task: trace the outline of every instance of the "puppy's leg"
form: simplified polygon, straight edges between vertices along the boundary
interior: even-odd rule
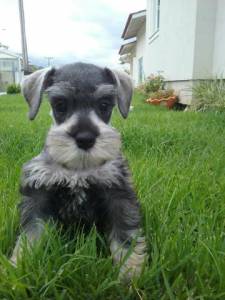
[[[23,233],[26,237],[29,244],[27,245],[31,246],[35,241],[39,240],[40,237],[44,229],[44,224],[41,220],[37,220],[35,224],[30,225],[26,226]],[[15,264],[16,266],[18,257],[21,256],[22,252],[22,235],[20,235],[17,240],[16,245],[13,251],[12,255],[10,259],[13,264],[14,266]]]
[[[21,202],[20,207],[20,221],[23,233],[26,237],[28,242],[28,246],[33,244],[37,240],[38,240],[43,232],[45,226],[44,225],[45,221],[49,220],[51,216],[49,214],[50,209],[49,208],[48,199],[48,195],[46,191],[42,190],[38,190],[27,187],[20,190],[23,196],[22,204]],[[11,257],[11,262],[16,266],[18,256],[20,256],[22,251],[22,235],[20,235],[17,240],[13,253]]]
[[[139,205],[137,201],[136,196],[131,187],[127,184],[120,189],[111,190],[109,194],[110,199],[106,202],[110,204],[108,214],[108,222],[110,223],[111,231],[109,237],[111,250],[114,262],[117,263],[123,262],[120,271],[120,278],[130,279],[134,276],[139,276],[144,264],[147,259],[147,253],[145,237],[141,236]]]
[[[130,247],[124,243],[123,244],[120,240],[119,242],[115,237],[111,239],[110,248],[110,249],[112,253],[114,262],[118,263],[122,262],[122,267],[121,265],[119,277],[122,278],[130,280],[132,278],[136,276],[139,276],[144,265],[147,259],[146,244],[145,237],[141,236],[138,233],[137,235],[133,235],[129,238],[134,240],[133,241],[133,245]]]

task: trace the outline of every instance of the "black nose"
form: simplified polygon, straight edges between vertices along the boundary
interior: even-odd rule
[[[90,132],[80,132],[76,135],[75,139],[78,147],[82,149],[87,150],[91,148],[95,143],[96,137],[96,135]]]

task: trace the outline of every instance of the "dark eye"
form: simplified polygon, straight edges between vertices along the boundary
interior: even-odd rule
[[[105,102],[100,103],[100,106],[99,107],[101,112],[107,112],[109,108],[109,104]]]
[[[54,106],[54,108],[57,113],[61,113],[62,114],[66,112],[67,110],[67,106],[65,102],[64,101],[61,101],[57,102]]]

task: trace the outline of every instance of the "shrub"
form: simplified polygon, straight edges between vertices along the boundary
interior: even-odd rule
[[[146,80],[145,83],[142,84],[138,86],[137,91],[141,92],[147,99],[160,99],[167,98],[173,96],[174,96],[174,90],[172,89],[164,89],[165,84],[164,79],[165,78],[161,75],[155,75],[151,74]]]
[[[157,92],[158,90],[162,90],[164,87],[164,77],[161,75],[155,75],[151,74],[147,79],[145,83],[145,92],[148,94],[153,92]]]
[[[167,89],[163,90],[159,90],[155,92],[149,93],[149,98],[156,99],[167,98],[174,95],[174,90],[172,89]]]
[[[197,110],[217,110],[217,111],[221,110],[225,110],[225,81],[222,79],[215,78],[217,79],[207,80],[201,81],[194,86],[193,89],[193,95],[195,100],[194,107]]]
[[[19,84],[11,84],[7,86],[7,94],[16,94],[21,92],[21,88]]]

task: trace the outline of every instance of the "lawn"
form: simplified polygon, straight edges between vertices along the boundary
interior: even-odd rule
[[[149,249],[149,262],[139,280],[134,281],[130,287],[117,281],[118,268],[113,267],[108,248],[104,241],[99,237],[94,228],[87,237],[80,232],[72,240],[68,233],[61,234],[50,227],[31,253],[24,248],[24,256],[15,269],[8,260],[14,246],[19,227],[17,205],[20,200],[18,189],[21,166],[25,162],[39,153],[42,148],[46,131],[51,122],[47,101],[42,107],[38,118],[31,123],[26,117],[27,107],[21,96],[0,96],[0,103],[0,267],[0,299],[105,299],[225,299],[225,114],[166,111],[166,109],[144,104],[142,96],[137,94],[133,102],[134,108],[126,122],[115,111],[112,124],[122,133],[123,151],[129,162],[133,175],[134,184],[142,206],[143,222]]]

